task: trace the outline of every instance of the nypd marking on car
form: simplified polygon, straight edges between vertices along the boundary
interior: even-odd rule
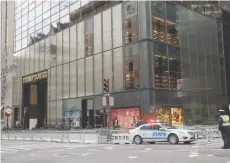
[[[171,125],[164,123],[160,123],[156,122],[158,123],[150,123],[144,124],[136,128],[129,131],[131,141],[136,144],[148,143],[163,142],[168,142],[171,144],[177,144],[180,142],[187,144],[196,140],[195,138],[195,134],[186,130],[181,129],[177,129],[177,128]]]

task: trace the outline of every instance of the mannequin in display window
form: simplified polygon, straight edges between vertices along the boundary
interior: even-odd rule
[[[129,89],[134,89],[138,88],[138,84],[139,86],[137,78],[137,74],[138,73],[134,72],[133,64],[132,60],[130,63],[129,61],[128,71],[125,76],[126,80],[126,88]]]

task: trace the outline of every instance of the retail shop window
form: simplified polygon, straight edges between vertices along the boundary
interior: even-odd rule
[[[125,43],[129,43],[134,42],[138,40],[138,29],[139,31],[138,24],[139,26],[138,22],[137,7],[137,2],[126,2],[123,7],[124,15],[123,26],[124,30],[124,39]]]
[[[127,90],[132,89],[138,89],[139,87],[139,55],[135,56],[133,56],[129,58],[126,58],[124,61],[124,67],[125,71],[124,69],[125,83],[124,81],[125,85],[125,89]]]
[[[155,71],[154,78],[155,76],[155,87],[158,88],[165,89],[169,89],[169,77],[168,62],[167,47],[166,45],[161,43],[155,42],[154,43],[154,59],[153,64]]]
[[[157,120],[159,120],[164,122],[168,124],[173,124],[171,125],[179,126],[184,125],[184,119],[183,110],[182,108],[172,107],[174,108],[168,107],[158,107],[156,110],[156,114]]]

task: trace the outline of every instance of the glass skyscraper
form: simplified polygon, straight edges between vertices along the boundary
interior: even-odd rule
[[[111,106],[111,124],[114,119],[118,119],[119,123],[122,127],[132,127],[134,117],[147,121],[155,118],[175,125],[208,124],[216,124],[219,110],[223,104],[227,104],[227,98],[225,58],[223,36],[222,8],[220,2],[205,2],[187,3],[155,1],[97,1],[24,1],[15,5],[15,31],[14,60],[17,65],[17,70],[13,80],[13,99],[14,107],[20,108],[19,118],[21,123],[28,124],[29,119],[36,119],[39,127],[46,125],[61,124],[65,123],[70,124],[75,122],[84,128],[88,123],[94,127],[101,127],[106,126],[106,118],[108,114],[102,105],[103,89],[103,79],[109,79],[109,87],[110,93],[114,98],[114,106]]]

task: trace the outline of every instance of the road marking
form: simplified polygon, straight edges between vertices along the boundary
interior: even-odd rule
[[[79,155],[83,156],[87,156],[93,153],[83,153]]]
[[[228,163],[230,163],[230,161],[225,162]]]
[[[142,152],[151,152],[149,151],[139,151]]]
[[[58,150],[53,150],[56,151],[64,151],[64,149],[56,149]]]
[[[136,159],[138,157],[136,156],[129,156],[128,159]]]
[[[104,149],[109,150],[113,150],[113,146],[108,147],[104,148]]]
[[[148,151],[152,150],[152,148],[151,148],[147,148],[143,150]]]
[[[96,149],[88,149],[88,151],[99,151]]]
[[[189,153],[188,157],[193,158],[194,157],[198,157],[198,150],[194,150],[196,151],[190,151],[190,155]]]
[[[210,154],[207,156],[211,157],[214,156]]]

